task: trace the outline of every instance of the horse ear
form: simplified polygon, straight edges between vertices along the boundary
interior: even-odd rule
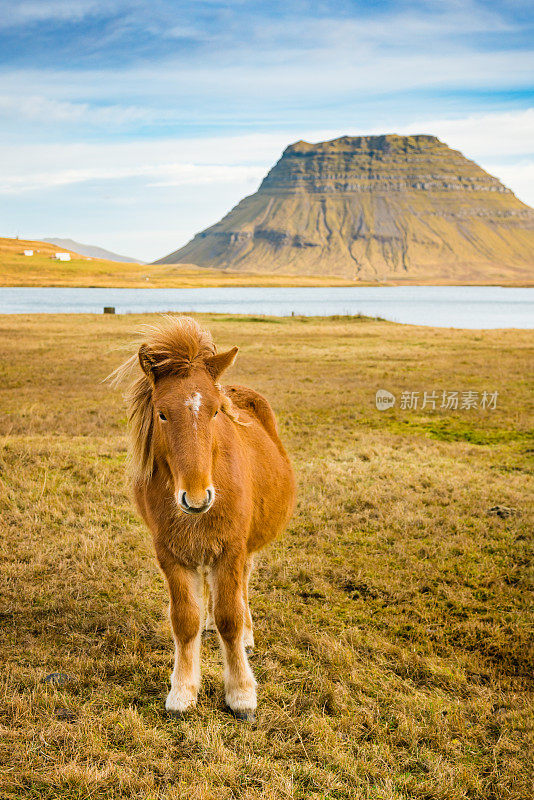
[[[154,376],[153,372],[155,365],[155,361],[151,352],[146,344],[142,344],[138,352],[138,356],[140,365],[142,369],[149,378],[153,380]]]
[[[234,363],[238,351],[238,347],[234,347],[227,351],[205,358],[205,364],[207,371],[216,381],[220,375]]]

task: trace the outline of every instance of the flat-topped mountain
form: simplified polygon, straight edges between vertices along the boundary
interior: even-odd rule
[[[282,274],[331,274],[359,280],[407,280],[477,282],[532,279],[534,271],[534,210],[520,201],[509,189],[473,162],[431,135],[344,137],[315,144],[300,141],[289,146],[264,179],[256,194],[246,197],[219,222],[196,235],[188,244],[155,263],[185,263],[253,272],[278,272]]]

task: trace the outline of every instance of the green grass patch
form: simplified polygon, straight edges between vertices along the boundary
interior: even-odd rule
[[[431,439],[447,442],[465,442],[477,445],[496,445],[515,442],[534,443],[534,431],[492,427],[484,426],[484,421],[474,425],[472,420],[464,420],[457,418],[439,418],[435,419],[413,418],[404,419],[400,418],[388,418],[385,413],[383,417],[369,419],[364,422],[374,428],[380,428],[385,427],[393,433],[423,435]]]

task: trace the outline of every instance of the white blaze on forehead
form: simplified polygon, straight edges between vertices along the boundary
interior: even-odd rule
[[[202,396],[199,392],[195,392],[192,396],[188,398],[184,401],[186,407],[190,407],[192,412],[195,417],[197,418],[201,403]]]

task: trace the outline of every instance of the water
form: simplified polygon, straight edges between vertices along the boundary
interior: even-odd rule
[[[183,289],[31,288],[0,288],[0,314],[53,313],[102,313],[104,306],[115,306],[116,313],[175,312],[210,312],[232,314],[287,316],[291,315],[322,316],[356,314],[380,317],[397,322],[428,326],[480,329],[485,328],[534,328],[534,288],[432,286],[410,287],[330,287],[280,288],[246,287]]]

